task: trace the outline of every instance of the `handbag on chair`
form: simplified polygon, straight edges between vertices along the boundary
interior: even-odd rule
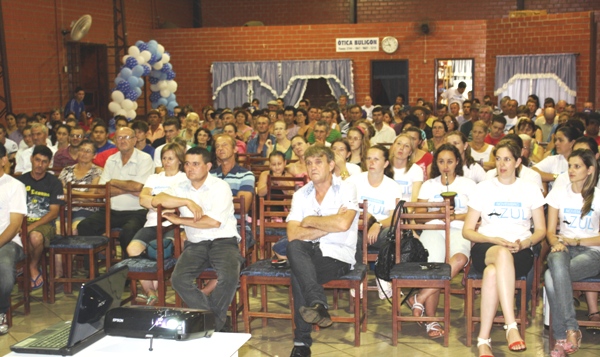
[[[405,201],[401,200],[397,205],[394,211],[390,228],[380,249],[377,258],[374,271],[377,278],[390,282],[390,271],[395,264],[395,258],[396,232],[397,224],[394,220],[397,216],[399,211],[406,213],[404,206]],[[401,263],[412,262],[427,262],[428,256],[428,252],[417,238],[415,238],[412,230],[403,230],[400,243],[401,259]]]

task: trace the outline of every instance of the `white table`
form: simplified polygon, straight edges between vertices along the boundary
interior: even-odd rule
[[[111,336],[107,336],[78,353],[76,356],[95,357],[118,356],[137,357],[141,356],[164,357],[171,357],[197,355],[216,357],[227,357],[238,356],[238,350],[251,338],[251,334],[239,333],[215,333],[209,338],[205,338],[183,341],[160,339],[153,339],[153,351],[149,351],[150,339],[141,339]],[[38,357],[43,355],[35,354],[23,354],[12,352],[5,357]]]

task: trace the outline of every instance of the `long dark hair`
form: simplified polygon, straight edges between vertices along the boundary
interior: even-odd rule
[[[569,155],[569,159],[573,157],[579,157],[587,168],[593,167],[594,169],[591,175],[587,176],[584,182],[581,194],[584,200],[584,203],[581,210],[581,219],[590,212],[592,204],[594,197],[594,193],[598,180],[598,164],[596,160],[595,156],[591,150],[583,149],[579,149],[574,151]]]
[[[452,144],[444,143],[434,152],[433,160],[431,166],[431,173],[430,178],[435,178],[441,175],[437,162],[438,157],[441,152],[445,151],[449,151],[453,153],[457,161],[457,164],[455,170],[455,175],[460,176],[464,176],[463,167],[463,163],[462,158],[458,149]]]

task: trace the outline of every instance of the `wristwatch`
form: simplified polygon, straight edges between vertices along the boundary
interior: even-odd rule
[[[380,226],[380,229],[383,229],[383,226],[381,222],[378,221],[374,222]]]
[[[553,174],[553,180],[556,180],[558,176],[558,174]]]

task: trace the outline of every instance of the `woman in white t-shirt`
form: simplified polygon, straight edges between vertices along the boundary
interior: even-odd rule
[[[464,177],[473,180],[476,184],[486,179],[485,174],[485,170],[475,161],[471,155],[471,149],[465,135],[459,131],[454,131],[447,134],[446,133],[445,142],[454,145],[460,152],[463,164]]]
[[[521,149],[511,141],[501,141],[493,151],[496,161],[497,177],[478,184],[468,204],[469,208],[463,227],[463,236],[474,244],[471,250],[472,268],[483,273],[481,297],[481,322],[477,345],[481,356],[492,355],[490,333],[499,302],[506,324],[506,337],[510,351],[522,351],[526,349],[525,343],[519,333],[514,312],[514,295],[516,278],[527,274],[533,265],[533,254],[530,248],[544,238],[546,231],[543,207],[544,199],[540,190],[534,185],[517,177],[517,169],[521,161],[520,157]],[[481,217],[481,226],[476,230],[477,222]],[[532,219],[534,227],[533,234],[530,230]]]
[[[334,171],[334,176],[340,177],[344,180],[355,174],[360,174],[362,171],[359,165],[348,162],[347,161],[351,154],[350,144],[347,139],[340,138],[335,140],[331,144],[331,148],[335,155],[335,161],[336,165]]]
[[[595,276],[600,273],[600,238],[599,234],[600,212],[600,189],[595,187],[598,180],[598,164],[592,151],[579,149],[574,151],[568,158],[569,167],[568,171],[570,182],[566,188],[552,190],[547,197],[548,209],[547,239],[551,247],[551,252],[548,256],[548,269],[545,274],[545,283],[552,319],[553,332],[556,343],[551,353],[551,357],[562,357],[576,352],[581,344],[582,335],[577,322],[573,302],[572,282]],[[558,224],[560,225],[560,235],[555,231]]]
[[[568,126],[561,126],[556,132],[554,139],[556,155],[548,156],[531,168],[540,174],[543,182],[553,182],[561,173],[566,172],[568,168],[568,164],[566,159],[571,153],[576,140],[583,135],[576,128]]]
[[[415,141],[410,134],[402,133],[396,137],[390,151],[390,160],[392,168],[394,172],[394,180],[400,185],[402,194],[402,200],[409,202],[416,202],[424,177],[423,171],[420,166],[415,164],[416,151],[417,149]]]
[[[354,183],[357,189],[357,196],[359,203],[367,199],[370,226],[368,230],[367,244],[375,248],[379,248],[385,239],[391,223],[391,216],[402,195],[399,185],[392,179],[393,173],[390,166],[388,149],[381,145],[375,145],[368,149],[366,156],[366,160],[368,171],[353,176],[348,179],[350,182]],[[389,298],[392,293],[391,284],[380,279],[378,286],[380,299],[385,299],[387,294]],[[362,242],[364,238],[359,232],[356,254],[357,261],[361,261],[362,257]]]
[[[480,120],[473,123],[472,134],[472,140],[469,144],[471,149],[471,155],[475,161],[481,163],[482,167],[488,170],[493,168],[491,164],[486,165],[490,159],[491,153],[494,147],[493,145],[487,144],[484,140],[488,132],[488,126],[482,121]]]
[[[148,210],[146,223],[143,228],[138,231],[127,247],[127,252],[130,257],[140,256],[146,249],[148,244],[157,238],[157,232],[156,227],[158,223],[158,218],[156,210],[151,203],[153,197],[171,187],[187,180],[186,174],[182,171],[183,169],[185,150],[182,146],[176,143],[169,143],[162,148],[161,155],[161,159],[164,170],[158,174],[153,174],[149,176],[140,194],[140,204]],[[154,305],[157,301],[157,281],[139,280],[142,286],[146,295],[138,295],[137,300],[145,301],[147,305]],[[173,240],[174,231],[169,231],[164,238]],[[167,226],[171,224],[167,222],[162,225]]]
[[[454,198],[454,210],[452,216],[450,235],[450,252],[451,277],[456,276],[464,267],[467,263],[470,255],[470,242],[463,238],[462,233],[463,221],[467,211],[467,204],[476,185],[473,181],[463,176],[463,162],[458,149],[451,144],[445,143],[436,150],[431,167],[431,178],[422,184],[418,197],[418,202],[442,202],[443,198],[440,193],[449,191],[458,193]],[[415,294],[407,300],[415,316],[435,316],[440,294],[440,289],[421,289],[419,295]],[[420,240],[429,253],[428,262],[446,262],[445,241],[445,231],[435,230],[424,230],[420,237]],[[436,322],[426,324],[428,336],[432,338],[439,338],[444,336],[444,329]],[[426,208],[418,208],[417,212],[427,213]],[[442,223],[438,219],[427,222],[433,224]]]

